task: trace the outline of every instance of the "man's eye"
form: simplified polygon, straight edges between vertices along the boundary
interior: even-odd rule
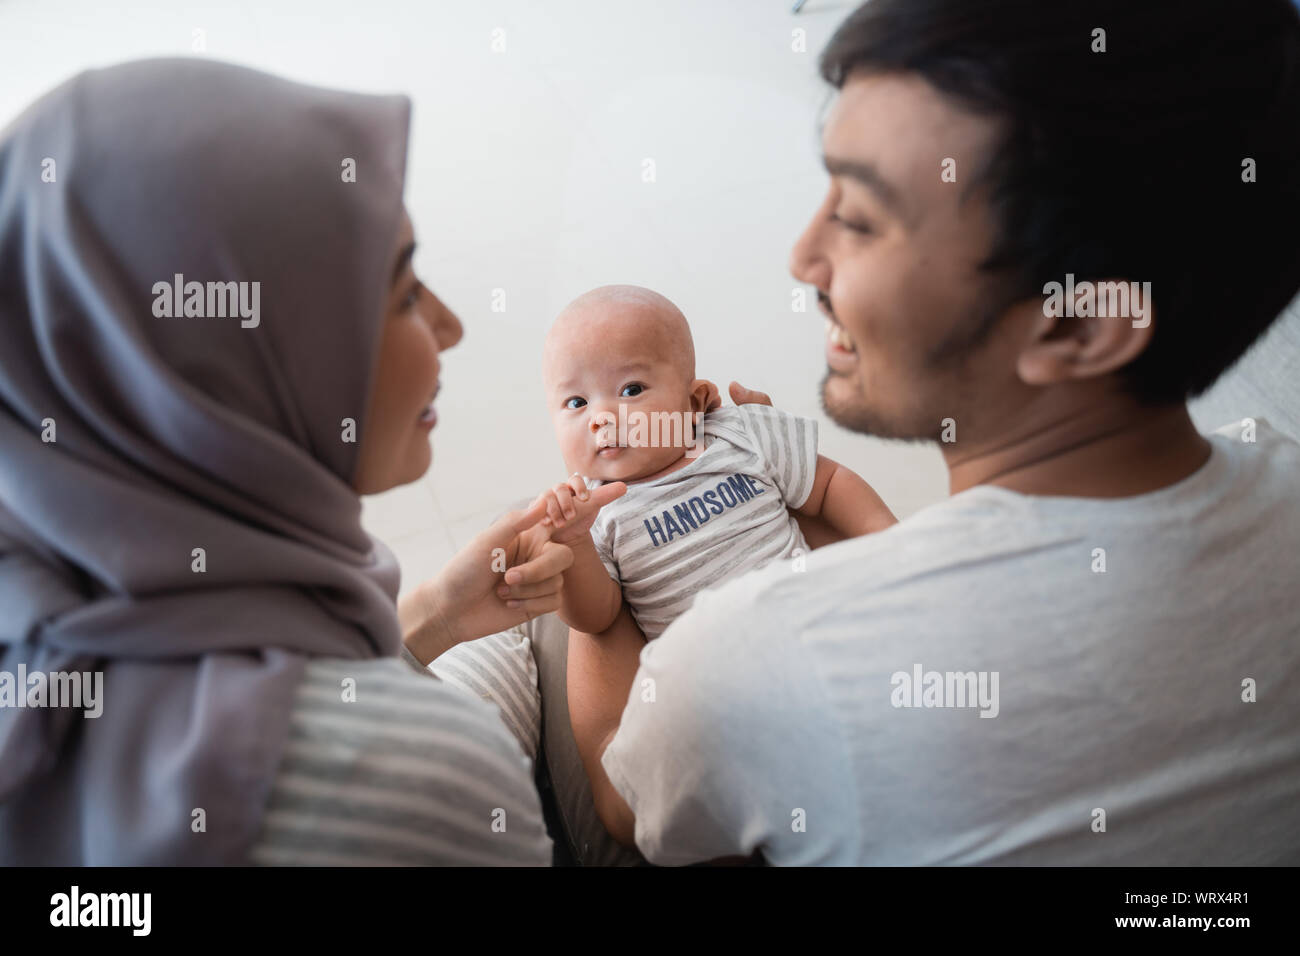
[[[624,386],[620,394],[620,397],[634,397],[640,394],[644,391],[644,386],[638,383],[634,383]]]
[[[586,403],[584,399],[575,396],[569,398],[565,401],[564,406],[567,409],[575,409],[583,407]]]
[[[871,228],[868,224],[851,222],[841,217],[837,213],[832,213],[830,218],[851,231],[864,234],[872,232]]]

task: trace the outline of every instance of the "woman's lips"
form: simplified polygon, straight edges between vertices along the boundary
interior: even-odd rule
[[[431,429],[437,423],[437,414],[434,406],[434,402],[441,389],[441,383],[438,381],[428,404],[418,418],[417,423],[420,427]]]

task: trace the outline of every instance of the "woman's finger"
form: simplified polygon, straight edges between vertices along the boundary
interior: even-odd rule
[[[506,541],[534,526],[545,517],[547,508],[546,496],[543,492],[524,512],[508,512],[504,515],[488,529],[494,539],[502,539]]]
[[[528,583],[516,585],[499,585],[496,594],[503,599],[510,600],[530,599],[559,593],[563,587],[563,576],[559,575],[536,583]]]
[[[561,574],[573,564],[573,553],[567,546],[553,542],[549,542],[535,558],[506,571],[504,577],[506,584],[513,586],[521,584],[536,583]]]
[[[503,513],[489,526],[477,535],[463,550],[468,554],[473,554],[477,562],[479,554],[494,555],[497,549],[506,549],[511,561],[516,553],[517,543],[520,535],[534,527],[546,517],[547,507],[546,493],[542,493],[524,512],[514,510]]]
[[[519,601],[511,600],[506,602],[508,607],[525,613],[529,619],[540,615],[558,610],[560,601],[558,593],[547,596]]]

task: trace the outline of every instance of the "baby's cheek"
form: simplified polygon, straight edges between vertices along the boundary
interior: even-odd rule
[[[560,450],[568,472],[581,471],[585,465],[585,437],[583,433],[575,429],[564,430],[560,428],[558,435]]]

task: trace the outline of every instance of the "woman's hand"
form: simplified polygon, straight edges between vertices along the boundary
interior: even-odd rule
[[[627,489],[624,482],[607,482],[597,487],[594,492],[588,490],[582,476],[576,472],[568,481],[561,483],[542,493],[538,500],[546,504],[546,514],[540,524],[549,531],[552,542],[566,544],[587,537],[601,508],[624,494]]]
[[[551,541],[548,530],[538,523],[547,514],[546,500],[540,499],[525,511],[507,512],[450,559],[440,572],[399,602],[398,612],[405,645],[422,664],[427,664],[458,643],[506,630],[559,607],[563,571],[574,562],[569,547]]]

